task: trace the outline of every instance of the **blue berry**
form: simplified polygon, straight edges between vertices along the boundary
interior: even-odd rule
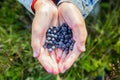
[[[54,46],[52,46],[53,51],[56,47]]]
[[[67,42],[66,47],[69,47],[70,45],[70,43],[68,43]]]
[[[51,52],[54,50],[52,48],[48,48],[48,51]]]
[[[67,48],[64,50],[67,55],[69,52],[69,48]]]
[[[43,47],[48,49],[49,52],[50,50],[50,52],[57,48],[61,49],[61,50],[65,51],[66,54],[70,53],[69,52],[69,50],[73,50],[74,45],[75,41],[71,38],[73,37],[72,30],[66,23],[61,24],[63,25],[57,27],[53,26],[54,27],[49,27],[49,28],[46,33],[46,40],[44,45],[43,46]]]
[[[63,44],[61,49],[64,50],[65,50],[66,46],[67,45]]]
[[[47,37],[47,40],[51,40],[51,37]]]

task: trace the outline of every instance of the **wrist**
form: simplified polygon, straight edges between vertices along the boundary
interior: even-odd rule
[[[31,8],[35,14],[35,12],[38,8],[39,9],[42,4],[46,2],[44,1],[48,1],[47,0],[41,1],[43,0],[32,0],[32,3]]]

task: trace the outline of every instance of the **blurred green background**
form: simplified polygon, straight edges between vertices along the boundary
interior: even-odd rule
[[[39,63],[37,60],[32,57],[32,50],[30,41],[31,37],[31,28],[30,28],[32,21],[33,16],[20,4],[16,1],[12,0],[1,0],[0,3],[0,80],[92,80],[97,76],[101,76],[103,80],[114,80],[120,80],[120,0],[109,0],[106,2],[101,1],[100,6],[101,9],[98,15],[99,16],[94,17],[90,16],[86,19],[86,24],[88,32],[88,37],[86,42],[86,46],[87,50],[83,54],[82,53],[78,59],[70,69],[63,74],[56,75],[48,74]]]

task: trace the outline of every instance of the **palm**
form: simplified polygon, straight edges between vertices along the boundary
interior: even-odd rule
[[[48,28],[52,26],[56,26],[58,25],[57,14],[58,14],[57,12],[57,8],[49,1],[44,3],[44,2],[43,0],[43,5],[38,5],[39,1],[38,0],[38,4],[37,2],[35,6],[36,11],[34,19],[32,25],[32,40],[31,42],[34,53],[35,54],[33,54],[35,58],[36,56],[39,61],[43,66],[49,73],[58,74],[58,69],[56,59],[54,50],[52,53],[49,53],[47,49],[43,48],[44,42],[45,44],[46,36],[46,32]]]
[[[80,54],[81,52],[85,51],[85,42],[87,35],[87,31],[85,26],[84,19],[83,19],[81,14],[77,7],[75,6],[71,3],[62,3],[59,7],[58,9],[59,13],[59,22],[61,23],[65,22],[66,23],[71,27],[73,34],[73,38],[75,41],[75,42],[74,46],[73,51],[69,52],[69,53],[68,55],[64,55],[63,53],[64,58],[62,58],[59,64],[60,72],[62,73],[64,72],[72,66],[72,65],[76,60]]]

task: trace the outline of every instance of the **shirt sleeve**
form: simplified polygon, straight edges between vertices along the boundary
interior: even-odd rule
[[[33,14],[34,14],[34,13],[31,8],[32,0],[16,0],[19,2],[29,11]]]
[[[91,12],[95,5],[99,0],[60,0],[60,3],[59,1],[58,5],[63,2],[68,1],[66,2],[71,2],[77,6],[82,14],[83,18],[85,19],[89,14]]]

